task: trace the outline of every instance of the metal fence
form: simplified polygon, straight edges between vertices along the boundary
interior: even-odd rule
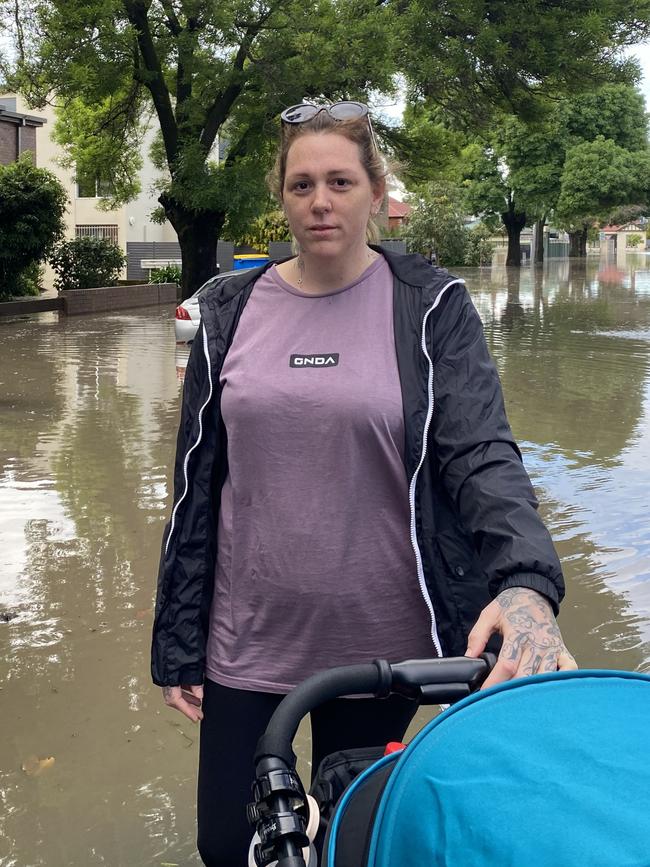
[[[89,224],[80,224],[75,226],[75,238],[88,237],[96,239],[109,241],[117,245],[118,243],[118,225],[114,224],[95,225]]]

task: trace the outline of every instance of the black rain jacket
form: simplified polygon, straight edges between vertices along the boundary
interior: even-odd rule
[[[467,636],[484,606],[498,593],[512,586],[529,587],[547,596],[556,611],[565,590],[561,568],[549,534],[538,515],[536,498],[506,417],[498,374],[487,348],[480,319],[463,282],[415,255],[401,255],[382,251],[394,275],[394,335],[404,409],[405,435],[404,461],[409,485],[411,536],[418,570],[403,579],[418,581],[431,618],[433,640],[439,655],[463,655]],[[214,277],[200,298],[201,325],[191,350],[185,379],[174,476],[174,506],[163,537],[153,635],[152,676],[157,685],[202,684],[214,575],[219,494],[227,473],[227,437],[220,411],[220,372],[244,306],[265,266],[227,277]]]

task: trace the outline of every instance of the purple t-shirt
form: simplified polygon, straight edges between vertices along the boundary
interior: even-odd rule
[[[283,693],[314,672],[333,666],[365,662],[381,657],[391,661],[435,655],[428,610],[419,587],[415,557],[411,543],[407,480],[403,460],[404,438],[403,410],[393,333],[393,278],[386,261],[381,256],[353,283],[326,296],[305,295],[289,285],[273,266],[257,281],[241,318],[221,371],[222,413],[228,436],[228,475],[221,492],[216,570],[207,659],[207,677],[225,686]]]

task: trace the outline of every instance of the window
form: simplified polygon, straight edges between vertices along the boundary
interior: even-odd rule
[[[115,224],[107,224],[105,225],[76,225],[75,230],[75,235],[77,238],[84,237],[89,237],[103,240],[107,240],[117,245],[118,243],[118,226]]]
[[[93,173],[88,172],[77,175],[77,198],[90,198],[107,197],[113,194],[114,190],[111,181],[103,179]]]

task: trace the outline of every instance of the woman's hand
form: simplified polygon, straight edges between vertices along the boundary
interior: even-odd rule
[[[203,719],[203,712],[201,708],[203,696],[203,685],[182,685],[180,686],[166,686],[162,688],[163,695],[165,703],[170,707],[177,709],[192,721],[197,722]]]
[[[498,631],[503,637],[502,648],[495,666],[483,685],[483,689],[514,678],[545,672],[577,669],[577,664],[565,646],[550,604],[544,596],[532,589],[513,587],[502,592],[483,610],[468,638],[467,657],[476,658],[482,653],[491,635]]]

